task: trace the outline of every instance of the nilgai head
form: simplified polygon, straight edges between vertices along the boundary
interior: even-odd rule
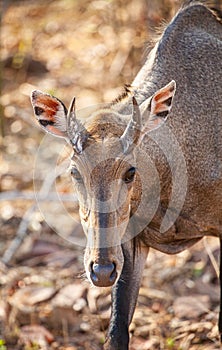
[[[131,217],[139,204],[142,193],[142,182],[139,169],[137,165],[137,153],[145,135],[162,124],[166,119],[171,108],[176,86],[175,81],[171,82],[159,90],[139,106],[134,95],[129,101],[128,110],[132,110],[130,115],[121,115],[115,107],[99,109],[83,122],[76,118],[75,103],[75,97],[72,101],[68,110],[62,102],[57,98],[37,90],[32,92],[31,100],[36,118],[43,129],[53,135],[66,139],[73,149],[71,164],[71,174],[79,201],[79,212],[82,225],[87,238],[87,243],[84,262],[87,276],[92,283],[97,286],[111,286],[118,280],[123,266],[124,258],[121,246]]]

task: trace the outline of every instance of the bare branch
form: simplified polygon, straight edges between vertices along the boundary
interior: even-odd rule
[[[36,201],[36,196],[35,192],[29,191],[25,192],[19,191],[7,191],[0,193],[0,202],[4,201],[23,200],[27,200]],[[50,202],[57,201],[61,200],[65,202],[72,202],[77,200],[77,198],[75,194],[64,194],[53,192],[52,192],[48,194],[47,198],[38,198],[38,200],[43,201],[48,201]]]
[[[29,207],[29,208],[25,213],[19,226],[15,237],[8,248],[5,252],[1,260],[4,264],[8,264],[11,260],[15,253],[19,248],[26,236],[29,223],[31,220],[33,215],[37,209],[38,208],[37,201],[36,203]],[[36,197],[33,196],[33,200],[36,199],[36,200],[47,201],[49,196],[50,190],[56,178],[60,175],[64,168],[63,167],[63,162],[62,162],[55,173],[54,176],[50,172],[46,177],[42,184],[41,188]],[[59,198],[57,194],[57,196],[57,201]]]

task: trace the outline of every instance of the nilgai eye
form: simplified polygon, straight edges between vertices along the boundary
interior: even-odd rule
[[[76,168],[72,168],[71,171],[71,175],[75,180],[79,182],[82,181],[82,178],[79,172]]]
[[[136,169],[135,167],[131,167],[125,174],[124,177],[124,181],[125,183],[129,183],[133,181],[134,179],[135,174],[136,170]]]

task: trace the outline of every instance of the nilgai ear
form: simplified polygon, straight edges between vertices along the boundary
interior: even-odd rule
[[[67,127],[67,110],[64,104],[60,100],[55,97],[37,90],[32,92],[31,99],[35,115],[40,125],[45,131],[50,133],[56,136],[65,138],[67,135],[66,131]]]
[[[171,82],[156,92],[153,96],[151,100],[151,104],[150,117],[153,116],[160,118],[166,118],[168,115],[171,109],[172,105],[172,101],[175,93],[176,87],[176,83],[173,79]]]
[[[157,91],[149,100],[144,102],[141,106],[142,117],[144,117],[144,114],[148,112],[148,117],[143,128],[142,133],[144,134],[152,130],[157,128],[163,124],[166,120],[171,109],[174,95],[176,90],[176,83],[173,79],[172,81],[162,88]]]

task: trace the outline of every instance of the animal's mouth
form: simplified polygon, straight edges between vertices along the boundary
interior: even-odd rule
[[[120,245],[115,247],[94,249],[86,248],[85,252],[84,261],[85,269],[88,280],[95,286],[100,287],[110,287],[114,285],[118,280],[121,274],[124,263],[124,258],[122,248]]]

